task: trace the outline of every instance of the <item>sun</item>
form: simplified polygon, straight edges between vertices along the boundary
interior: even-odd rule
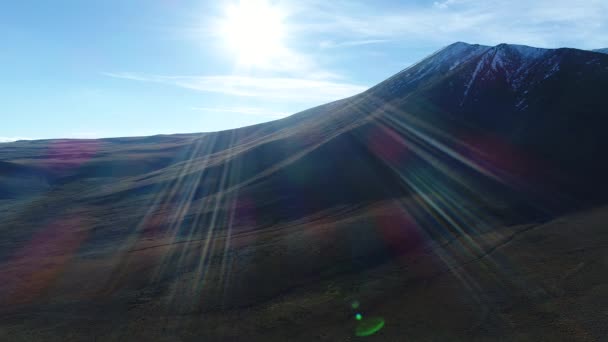
[[[226,15],[220,25],[220,29],[221,35],[227,45],[236,54],[240,64],[251,65],[259,65],[269,63],[273,57],[278,56],[283,49],[283,40],[285,32],[284,22],[284,15],[279,9],[265,0],[240,0],[240,2],[227,8]]]

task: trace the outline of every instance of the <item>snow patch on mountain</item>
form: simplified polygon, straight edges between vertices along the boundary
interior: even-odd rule
[[[390,93],[394,93],[407,86],[413,86],[425,78],[443,74],[453,70],[474,58],[481,55],[492,47],[480,45],[472,45],[461,42],[457,42],[446,47],[440,50],[416,64],[402,71],[387,81],[387,87]]]
[[[521,110],[527,108],[526,100],[528,92],[526,88],[541,81],[551,77],[560,70],[561,56],[554,50],[530,47],[522,45],[518,45],[501,44],[487,50],[476,62],[475,68],[471,68],[470,78],[464,84],[464,90],[462,98],[460,102],[460,106],[464,105],[475,86],[476,82],[484,82],[498,80],[504,80],[507,84],[517,95],[515,106]]]
[[[470,91],[471,87],[477,78],[477,77],[481,72],[486,65],[488,61],[488,55],[486,54],[479,60],[474,71],[473,72],[470,79],[465,86],[465,90],[463,96],[463,98],[460,104],[462,106]]]
[[[518,90],[527,78],[532,67],[542,61],[550,50],[546,49],[536,48],[520,45],[513,45],[501,44],[494,48],[494,58],[492,64],[494,71],[502,71],[513,90]]]
[[[462,107],[471,96],[477,96],[476,92],[490,86],[500,86],[505,85],[510,88],[515,98],[513,105],[520,109],[527,107],[526,100],[528,91],[540,83],[560,72],[563,56],[569,53],[566,49],[548,49],[512,44],[500,44],[494,47],[457,42],[446,47],[395,75],[384,82],[377,88],[382,96],[389,96],[418,89],[421,85],[440,80],[453,74],[457,74],[458,78],[450,81],[450,87],[454,86],[459,87],[458,91],[462,96],[459,101]],[[601,64],[603,57],[598,54],[581,62],[590,65]]]
[[[554,64],[551,69],[546,73],[543,79],[546,79],[550,77],[556,73],[556,72],[560,70],[560,65],[558,64]]]

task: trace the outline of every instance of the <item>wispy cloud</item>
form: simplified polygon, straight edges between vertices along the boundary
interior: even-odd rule
[[[365,86],[349,83],[304,78],[270,77],[237,76],[233,75],[205,76],[177,76],[155,75],[127,72],[103,74],[115,78],[170,85],[197,91],[247,97],[258,97],[267,100],[286,100],[296,102],[308,102],[312,101],[319,102],[330,101],[354,95],[366,90]]]
[[[378,44],[387,43],[391,41],[387,39],[367,39],[365,40],[360,40],[342,41],[338,42],[330,40],[323,41],[320,43],[320,47],[325,48],[333,48],[355,46]]]
[[[434,6],[441,9],[446,9],[451,5],[457,2],[459,0],[445,0],[443,1],[437,1],[433,3]]]
[[[285,113],[273,112],[269,111],[263,108],[243,107],[192,107],[189,109],[203,112],[214,113],[230,113],[250,115],[265,117],[270,118],[281,118],[289,115]]]
[[[301,14],[316,20],[303,20],[299,22],[301,32],[313,32],[339,36],[346,40],[366,40],[387,39],[405,42],[423,42],[427,45],[448,43],[461,40],[486,44],[495,44],[506,42],[551,47],[569,46],[581,48],[589,48],[608,44],[608,26],[606,20],[608,16],[608,0],[511,0],[507,1],[465,0],[442,0],[424,4],[412,4],[393,8],[373,6],[362,2],[346,7],[343,2],[331,2],[309,1],[308,8],[300,6]]]
[[[337,79],[342,77],[321,67],[313,56],[284,47],[271,56],[268,56],[267,60],[258,61],[255,65],[240,65],[237,61],[236,66],[237,71],[251,72],[252,70],[256,70],[268,73],[287,75],[298,77],[306,76],[307,78],[324,79]]]

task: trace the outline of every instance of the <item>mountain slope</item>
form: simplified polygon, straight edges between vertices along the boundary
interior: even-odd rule
[[[596,186],[603,186],[602,176],[607,166],[596,158],[606,146],[601,127],[606,124],[605,105],[602,94],[608,83],[605,57],[579,50],[567,49],[547,50],[502,44],[486,50],[483,54],[446,73],[442,71],[442,78],[418,90],[414,99],[398,99],[397,109],[418,118],[423,117],[426,125],[430,126],[460,143],[473,139],[492,139],[497,140],[512,150],[513,157],[533,158],[540,163],[546,163],[541,180],[548,177],[560,187],[567,185],[573,196],[603,195]],[[475,149],[487,149],[491,146],[478,146],[468,146]],[[574,184],[566,185],[569,179],[574,180]],[[485,150],[485,155],[497,152]],[[551,170],[559,169],[562,175]],[[521,166],[529,169],[530,165]]]
[[[362,94],[278,121],[237,130],[196,135],[81,141],[44,141],[7,144],[1,150],[2,160],[44,170],[55,175],[49,189],[40,192],[35,203],[51,201],[57,207],[83,207],[103,214],[112,203],[114,220],[97,231],[129,236],[132,230],[121,228],[141,224],[150,214],[166,217],[165,223],[159,223],[159,233],[174,225],[179,236],[205,236],[208,222],[227,221],[244,201],[247,213],[257,212],[255,219],[242,215],[234,223],[236,230],[250,230],[299,219],[333,208],[356,206],[381,200],[436,193],[430,186],[459,196],[462,204],[482,210],[481,220],[495,220],[497,215],[509,222],[540,216],[601,202],[607,191],[603,176],[608,170],[608,163],[596,157],[607,147],[603,132],[606,123],[604,91],[608,85],[607,57],[574,49],[549,50],[503,44],[493,47],[455,43]],[[34,227],[29,218],[26,228],[8,233],[27,235]],[[55,213],[36,211],[36,218]],[[98,243],[113,245],[103,235]]]
[[[597,49],[591,51],[602,53],[608,53],[608,48],[601,48],[603,49]]]
[[[548,298],[525,291],[554,291],[545,284],[560,272],[548,269],[541,280],[534,277],[537,268],[508,264],[513,255],[499,250],[512,239],[516,251],[536,254],[535,262],[556,253],[552,244],[535,251],[533,242],[516,240],[521,235],[542,241],[553,233],[540,222],[555,220],[547,226],[560,228],[559,217],[606,203],[608,163],[601,157],[608,146],[605,136],[608,80],[608,56],[575,49],[546,49],[504,44],[492,47],[458,42],[443,49],[363,93],[269,123],[222,132],[118,139],[25,141],[0,145],[0,258],[8,280],[0,289],[6,315],[24,314],[32,324],[45,319],[31,312],[42,305],[50,312],[79,312],[101,330],[133,323],[155,310],[168,317],[212,315],[221,321],[225,312],[246,312],[250,306],[259,310],[278,301],[294,312],[283,300],[292,294],[307,307],[317,307],[306,300],[329,301],[315,285],[335,281],[346,287],[352,281],[362,288],[360,296],[379,299],[372,288],[377,285],[393,294],[401,281],[414,288],[445,273],[455,278],[442,285],[472,302],[452,303],[455,307],[482,312],[487,316],[474,325],[509,332],[508,311],[492,312],[492,306],[525,297],[538,305]],[[558,242],[573,250],[590,247],[595,242],[561,228]],[[396,270],[383,266],[403,262],[411,276],[389,276]],[[120,317],[116,322],[101,323],[99,314]],[[524,325],[525,314],[512,313],[517,326]],[[380,284],[371,280],[376,269],[382,274]],[[540,237],[526,231],[542,226]],[[461,273],[470,262],[475,271]],[[593,225],[603,215],[593,212]],[[133,308],[138,316],[129,316],[127,308]],[[174,334],[180,327],[166,325]],[[421,313],[423,303],[411,309]],[[456,323],[450,332],[463,328]],[[81,308],[95,308],[86,314]],[[532,336],[544,336],[541,329]]]

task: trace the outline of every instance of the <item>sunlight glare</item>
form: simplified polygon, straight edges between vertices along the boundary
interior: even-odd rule
[[[229,48],[236,52],[239,63],[249,65],[259,65],[267,63],[274,57],[278,56],[284,47],[282,42],[285,31],[283,21],[284,15],[277,7],[272,5],[265,0],[241,0],[238,4],[228,7],[226,15],[221,25],[221,34]]]

